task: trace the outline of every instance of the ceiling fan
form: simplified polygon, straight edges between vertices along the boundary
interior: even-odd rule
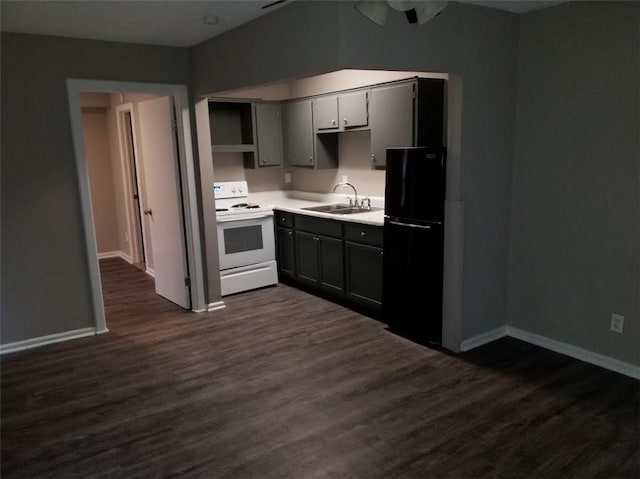
[[[422,25],[436,16],[446,7],[448,2],[445,0],[360,0],[354,5],[357,10],[372,21],[381,26],[384,26],[390,6],[393,10],[404,11],[409,23],[415,23]]]

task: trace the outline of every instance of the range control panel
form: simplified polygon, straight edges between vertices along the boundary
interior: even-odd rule
[[[216,199],[229,198],[248,197],[247,181],[235,181],[233,182],[220,182],[214,183],[214,196]]]

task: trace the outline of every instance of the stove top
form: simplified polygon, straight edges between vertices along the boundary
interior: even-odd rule
[[[273,210],[269,207],[263,207],[258,204],[250,202],[248,189],[246,181],[238,181],[236,182],[222,182],[214,183],[214,194],[216,206],[216,216],[223,216],[255,213]]]

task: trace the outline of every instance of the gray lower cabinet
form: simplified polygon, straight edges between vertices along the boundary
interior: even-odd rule
[[[280,276],[285,276],[291,278],[295,278],[295,240],[293,230],[292,228],[278,227],[276,229],[277,254],[278,260],[278,268]]]
[[[381,311],[382,291],[383,227],[343,221],[326,219],[275,210],[276,219],[278,266],[280,277],[319,291],[331,293],[331,298],[335,298],[351,305],[365,307],[368,311],[377,312]]]
[[[382,275],[383,253],[382,248],[345,241],[346,283],[346,296],[352,300],[375,309],[380,309],[382,301]]]
[[[302,282],[336,293],[342,294],[344,290],[343,259],[342,239],[328,237],[296,230],[295,234],[296,250],[296,278]]]
[[[285,278],[295,279],[295,239],[293,227],[293,214],[288,212],[279,211],[275,210],[274,214],[276,229],[276,242],[277,260],[279,277],[281,280]]]
[[[344,227],[345,249],[345,264],[346,284],[345,293],[348,299],[375,310],[380,310],[382,302],[383,228],[384,227],[352,223],[347,223]]]

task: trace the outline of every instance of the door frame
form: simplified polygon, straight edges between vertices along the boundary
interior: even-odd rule
[[[194,154],[193,153],[188,91],[187,85],[94,80],[68,78],[66,82],[78,183],[85,240],[89,279],[91,285],[94,320],[97,332],[108,332],[105,315],[90,193],[86,155],[84,150],[82,122],[80,103],[80,92],[85,91],[108,93],[119,92],[148,93],[172,96],[177,114],[176,118],[178,139],[179,166],[181,174],[188,265],[191,279],[191,302],[193,311],[206,311],[201,239],[200,234]]]
[[[115,108],[120,160],[122,176],[121,180],[123,183],[127,230],[129,239],[131,258],[134,263],[140,263],[142,259],[142,252],[139,245],[142,244],[145,251],[148,251],[147,239],[142,228],[136,226],[142,213],[140,208],[136,209],[133,199],[132,181],[136,181],[138,194],[138,204],[142,205],[142,199],[140,195],[142,191],[140,183],[139,150],[137,143],[137,134],[135,122],[136,117],[132,103],[125,103],[116,106]],[[129,113],[131,119],[133,166],[137,172],[132,171],[132,165],[128,158],[127,152],[126,137],[124,130],[127,126],[124,121],[123,117],[125,113]]]

